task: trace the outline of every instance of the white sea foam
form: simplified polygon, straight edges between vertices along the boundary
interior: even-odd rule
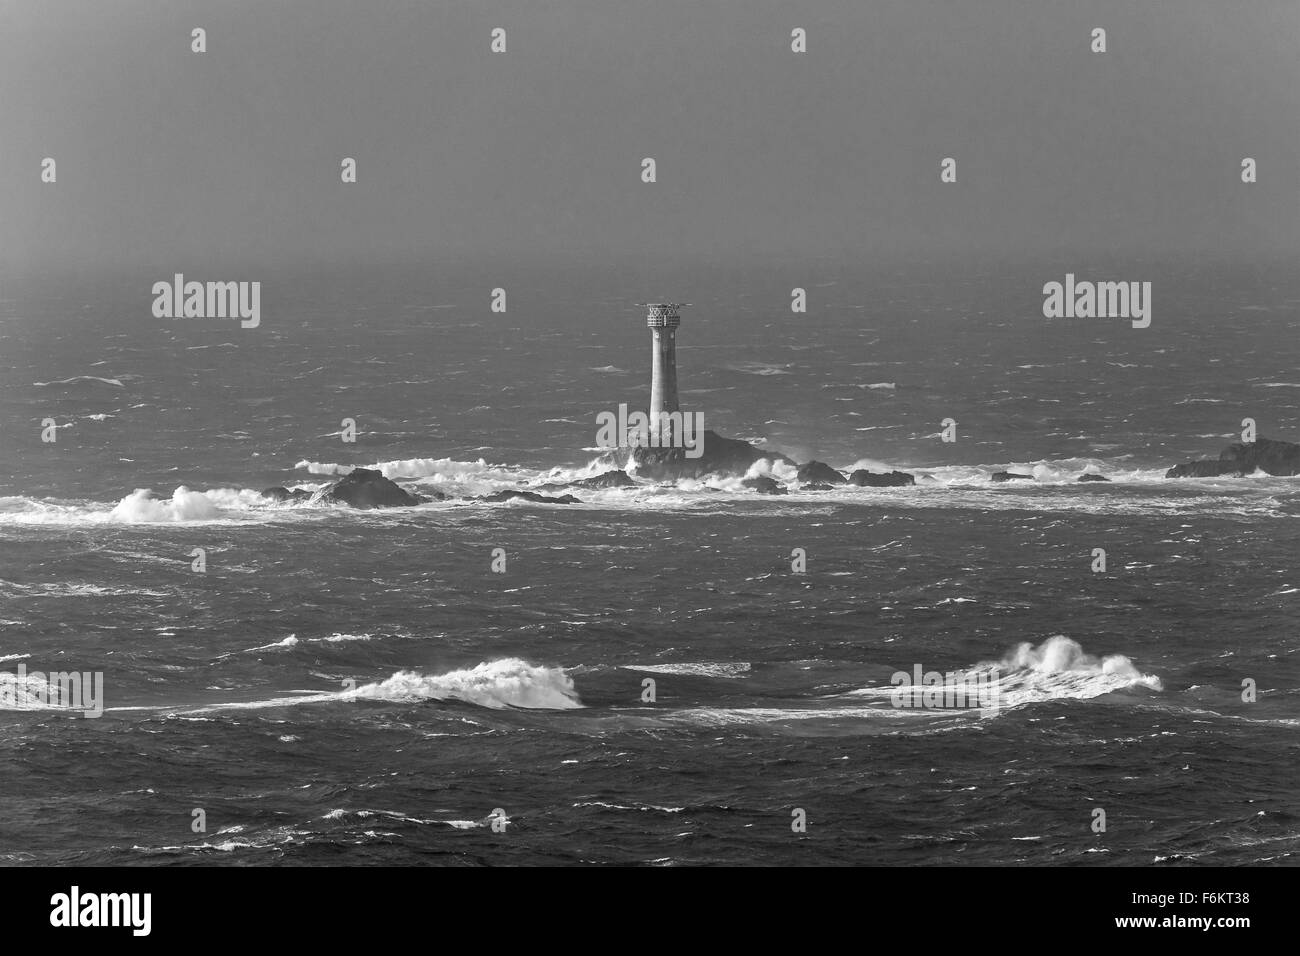
[[[385,680],[338,692],[326,693],[306,692],[254,701],[224,703],[182,709],[125,707],[108,710],[157,710],[183,714],[196,714],[232,710],[252,710],[357,700],[361,699],[395,701],[420,700],[457,700],[493,709],[520,708],[546,710],[563,710],[583,708],[571,679],[562,668],[537,666],[517,658],[503,658],[436,675],[429,675],[411,671],[398,671]],[[290,639],[250,650],[283,647]]]
[[[997,713],[1030,704],[1069,699],[1088,699],[1131,688],[1162,690],[1160,678],[1142,673],[1126,655],[1095,657],[1086,653],[1076,641],[1058,634],[1036,647],[1027,642],[1015,646],[999,661],[985,661],[963,670],[971,676],[998,674],[989,686],[997,696]],[[794,706],[759,706],[739,708],[695,708],[664,715],[667,720],[718,726],[811,721],[831,721],[850,726],[855,720],[863,723],[864,730],[872,727],[891,730],[914,723],[921,729],[971,717],[983,719],[980,709],[902,708],[893,706],[892,698],[898,687],[892,683],[871,686],[812,701],[805,700]]]
[[[496,709],[515,707],[538,709],[571,709],[581,707],[572,680],[561,668],[536,666],[516,658],[505,658],[438,675],[425,675],[410,671],[399,671],[384,681],[359,687],[348,694],[356,697],[390,700],[418,698],[455,699]]]
[[[1163,687],[1159,677],[1141,673],[1128,657],[1120,654],[1097,657],[1087,654],[1079,643],[1063,635],[1056,635],[1036,647],[1028,642],[1020,643],[997,663],[1001,676],[997,689],[1004,707],[1045,700],[1090,698],[1133,687],[1142,687],[1159,692]],[[987,669],[990,665],[985,664],[978,667]]]
[[[115,520],[130,523],[168,522],[211,519],[219,517],[221,513],[215,503],[206,495],[181,486],[174,491],[171,500],[156,499],[149,489],[139,489],[121,500],[110,515]]]
[[[299,642],[295,635],[290,635],[280,641],[246,649],[243,653],[249,653],[266,650],[277,649],[288,649],[296,646]]]
[[[760,507],[807,514],[810,504],[831,507],[846,501],[899,502],[910,508],[972,508],[991,511],[1021,508],[1029,495],[1036,509],[1065,513],[1186,515],[1213,514],[1270,516],[1290,514],[1287,504],[1272,495],[1293,492],[1300,479],[1256,475],[1249,478],[1165,479],[1165,468],[1137,468],[1119,458],[1086,458],[929,467],[865,458],[838,467],[845,473],[861,468],[877,473],[901,470],[914,474],[917,485],[886,488],[843,486],[819,492],[801,491],[794,466],[768,458],[760,459],[742,476],[658,482],[641,481],[633,488],[572,490],[583,502],[575,508],[655,510],[684,509],[708,511],[734,499],[757,505],[760,498],[742,484],[747,477],[770,476],[794,493],[782,498],[762,498]],[[253,489],[217,488],[199,492],[182,485],[167,498],[139,489],[115,503],[0,496],[0,525],[239,523],[326,519],[341,512],[362,520],[383,520],[384,510],[368,512],[314,502],[275,504]],[[422,489],[443,493],[451,500],[424,506],[431,516],[459,505],[458,500],[509,489],[535,489],[542,484],[562,485],[598,475],[612,467],[598,456],[584,465],[541,470],[446,458],[415,458],[362,465]],[[345,475],[357,465],[300,461],[297,466],[321,475]],[[1033,481],[994,483],[991,475],[1000,470],[1033,475]],[[1110,483],[1078,483],[1083,473],[1102,474]],[[327,483],[300,483],[295,486],[319,492]],[[1124,486],[1146,486],[1141,495]],[[1149,493],[1166,488],[1169,494]],[[1188,496],[1189,488],[1203,493]]]
[[[67,384],[72,384],[83,381],[92,381],[110,385],[121,388],[125,387],[122,381],[116,378],[107,378],[95,376],[76,376],[68,378],[49,382],[34,382],[33,386],[44,387]]]
[[[747,662],[683,662],[645,665],[623,665],[624,669],[673,675],[698,676],[718,678],[741,678],[751,670],[751,664]]]
[[[249,489],[212,489],[197,493],[182,485],[168,498],[157,498],[147,489],[138,489],[115,503],[32,498],[21,496],[0,497],[0,525],[80,525],[159,523],[169,524],[196,521],[238,522],[275,517],[277,509],[268,508],[269,502],[257,492]]]

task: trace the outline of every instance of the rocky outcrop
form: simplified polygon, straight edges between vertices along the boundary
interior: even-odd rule
[[[635,487],[637,483],[622,470],[610,470],[594,477],[561,483],[548,483],[537,486],[538,490],[545,491],[554,491],[571,487],[591,489],[603,489],[612,488]]]
[[[1255,443],[1234,443],[1223,450],[1218,460],[1200,460],[1174,466],[1166,472],[1166,478],[1240,476],[1252,474],[1258,470],[1272,476],[1292,476],[1300,474],[1300,444],[1260,437]]]
[[[1292,476],[1300,474],[1300,444],[1276,440],[1261,438],[1252,443],[1236,443],[1231,445],[1221,453],[1220,460],[1234,462],[1243,474],[1250,474],[1257,470],[1261,470],[1272,476]]]
[[[360,509],[413,506],[432,499],[409,493],[377,470],[361,468],[356,468],[333,485],[318,493],[313,500],[327,503],[344,504]]]
[[[915,479],[913,475],[899,471],[892,471],[888,473],[873,473],[864,469],[857,469],[849,476],[848,483],[862,487],[885,487],[908,486],[915,484]]]
[[[581,503],[580,499],[567,494],[559,497],[548,497],[531,491],[511,490],[503,490],[492,494],[467,499],[488,502],[502,502],[514,499],[520,499],[532,502],[551,504],[564,504]]]
[[[819,482],[814,482],[801,485],[800,491],[813,491],[834,490],[836,486],[830,484]]]
[[[761,494],[776,495],[783,495],[788,493],[785,487],[768,476],[757,476],[742,481],[743,486],[752,489]]]
[[[1101,475],[1093,473],[1083,473],[1075,481],[1082,482],[1109,482],[1110,479]]]
[[[640,477],[656,480],[674,480],[684,478],[701,478],[708,475],[729,476],[743,476],[755,462],[766,459],[795,466],[796,462],[781,453],[762,449],[742,440],[725,438],[712,431],[703,431],[699,457],[687,457],[685,448],[625,447],[610,449],[601,456],[600,461],[609,467],[619,469],[626,467]]]
[[[829,485],[839,485],[846,484],[848,480],[843,473],[822,462],[814,460],[798,466],[797,480],[802,484],[806,485],[814,483]]]
[[[1031,474],[1027,474],[1004,471],[992,473],[991,480],[994,482],[1005,482],[1017,480],[1024,480],[1033,481],[1035,477]]]
[[[1175,466],[1167,471],[1165,477],[1170,478],[1201,477],[1240,476],[1241,472],[1239,467],[1236,463],[1217,460],[1201,460]]]

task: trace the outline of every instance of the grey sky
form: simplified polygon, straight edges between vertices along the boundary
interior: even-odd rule
[[[1119,2],[1064,0],[816,0],[529,0],[515,3],[424,0],[0,0],[0,263],[21,268],[49,263],[194,268],[214,263],[384,262],[432,257],[589,262],[672,257],[734,262],[827,258],[841,262],[1063,252],[1198,253],[1225,258],[1283,255],[1296,249],[1300,234],[1300,7],[1294,0]],[[342,185],[338,165],[345,155],[358,159],[359,183]],[[190,53],[190,29],[208,29],[208,53]],[[489,53],[490,29],[507,29],[508,53]],[[790,29],[807,28],[809,53],[790,52]],[[1090,30],[1107,28],[1109,52],[1090,53]],[[1258,159],[1259,183],[1241,184],[1240,161]],[[958,183],[940,184],[939,163],[956,157]],[[38,180],[45,155],[58,161],[56,186]],[[640,183],[640,160],[657,159],[658,183]]]

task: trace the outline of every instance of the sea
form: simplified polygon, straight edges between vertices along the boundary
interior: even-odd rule
[[[1263,437],[1300,441],[1300,275],[1291,263],[1043,259],[1039,262],[594,265],[452,261],[185,273],[187,281],[261,281],[261,323],[153,317],[155,270],[9,269],[0,279],[0,858],[8,865],[1277,865],[1300,861],[1300,478],[1165,479],[1170,465],[1217,455],[1251,426]],[[650,356],[644,301],[686,301],[677,338],[681,404],[718,433],[842,469],[907,470],[914,487],[802,490],[787,465],[759,463],[789,494],[761,496],[733,477],[574,492],[580,503],[478,502],[468,497],[597,475],[597,415],[648,401]],[[319,489],[357,465],[449,499],[391,511],[266,501],[266,486]],[[1152,321],[1044,318],[1043,285],[1081,279],[1152,281]],[[900,673],[989,676],[998,706],[898,706]],[[103,679],[95,710],[44,694],[51,672]],[[791,311],[793,288],[806,290],[807,312]],[[1034,480],[993,483],[1003,469]]]

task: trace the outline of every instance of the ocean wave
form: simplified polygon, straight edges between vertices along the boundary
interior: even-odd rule
[[[454,699],[495,709],[511,707],[552,710],[581,708],[572,680],[561,668],[536,666],[517,658],[506,658],[480,664],[474,667],[431,676],[409,671],[400,671],[383,681],[359,687],[347,693],[356,698],[390,700],[430,698],[440,700]]]
[[[69,378],[48,382],[34,382],[33,385],[37,387],[48,387],[58,385],[73,384],[84,381],[91,382],[97,382],[121,388],[125,388],[124,382],[116,378],[109,378],[94,376],[75,376]]]
[[[20,596],[47,597],[101,597],[128,596],[169,597],[169,592],[141,588],[119,587],[109,587],[87,583],[69,582],[51,582],[24,584],[0,579],[0,594],[11,597]]]
[[[803,699],[795,705],[775,705],[732,708],[694,708],[667,715],[666,720],[713,726],[756,724],[794,725],[809,721],[828,722],[849,733],[855,730],[890,732],[909,729],[923,732],[957,728],[1015,708],[1053,701],[1092,698],[1131,688],[1163,691],[1162,681],[1156,676],[1142,673],[1127,656],[1119,654],[1097,657],[1087,654],[1077,642],[1063,635],[1054,636],[1035,647],[1030,641],[1018,644],[997,661],[984,661],[959,672],[975,681],[970,687],[988,695],[959,707],[897,707],[893,702],[900,688],[895,683],[875,685],[813,700]],[[992,706],[981,710],[980,703]]]
[[[1084,699],[1141,686],[1154,691],[1164,690],[1160,677],[1141,673],[1127,656],[1118,654],[1096,657],[1085,652],[1079,643],[1063,635],[1055,635],[1036,647],[1028,642],[1020,643],[1000,660],[997,666],[1004,674],[996,688],[1005,705],[1016,706],[1037,701],[1061,699]]]
[[[171,524],[191,522],[244,522],[262,517],[274,517],[276,513],[258,491],[247,489],[221,488],[199,492],[180,485],[169,498],[158,498],[150,489],[138,489],[114,503],[33,498],[24,496],[0,497],[0,525],[54,525]]]
[[[783,375],[793,374],[788,367],[764,362],[753,361],[729,364],[722,367],[732,371],[762,376]]]
[[[645,665],[636,664],[630,665],[622,665],[623,669],[654,673],[688,676],[698,676],[720,678],[741,678],[751,670],[751,664],[747,662],[683,662]]]
[[[915,476],[915,485],[892,487],[838,486],[828,490],[804,490],[794,466],[774,458],[760,458],[743,474],[657,482],[639,478],[633,487],[572,489],[582,502],[572,508],[651,510],[706,510],[743,502],[765,510],[806,511],[810,504],[832,507],[855,501],[876,505],[895,503],[908,508],[967,508],[992,511],[1026,507],[1066,513],[1117,514],[1291,516],[1286,497],[1300,487],[1300,479],[1268,476],[1166,479],[1165,468],[1139,467],[1121,457],[1084,457],[990,464],[926,466],[862,457],[849,464],[830,462],[846,474],[861,468],[876,473],[903,470]],[[0,525],[243,523],[325,519],[343,513],[357,520],[382,520],[387,510],[362,511],[320,501],[276,503],[250,488],[219,488],[197,491],[182,484],[167,498],[139,488],[114,503],[0,496]],[[541,469],[492,464],[483,459],[417,458],[377,462],[361,465],[300,460],[295,467],[333,478],[363,467],[378,470],[389,478],[447,498],[420,509],[432,517],[447,509],[475,504],[467,499],[506,490],[534,490],[552,484],[562,493],[566,484],[597,476],[611,467],[600,455],[581,465]],[[779,498],[761,496],[743,482],[761,476],[774,478],[791,493]],[[1001,470],[1031,476],[1033,480],[994,482],[993,475]],[[292,487],[319,492],[328,482],[297,482]],[[1081,474],[1106,476],[1108,483],[1078,483]]]
[[[303,644],[330,644],[371,641],[374,635],[370,634],[335,633],[324,637],[301,639],[295,634],[291,634],[281,640],[244,649],[240,651],[221,655],[218,659],[222,660],[232,657],[236,654],[247,654],[271,650],[291,650]]]
[[[295,635],[290,635],[280,641],[246,649],[243,653],[251,653],[265,650],[280,649],[289,649],[298,645],[299,641]]]
[[[962,671],[975,678],[989,681],[990,693],[995,694],[1000,708],[1062,699],[1085,699],[1135,687],[1161,692],[1163,686],[1159,677],[1142,673],[1126,655],[1118,654],[1099,657],[1087,654],[1078,642],[1064,635],[1055,635],[1035,647],[1031,642],[1021,642],[996,661],[982,661]],[[897,690],[891,685],[864,688],[850,692],[850,696],[891,698]]]
[[[497,710],[512,708],[543,710],[563,710],[578,709],[584,706],[576,693],[572,679],[562,668],[538,666],[517,658],[503,658],[433,676],[403,669],[384,680],[337,692],[322,693],[304,692],[261,700],[212,704],[193,707],[124,707],[107,709],[122,711],[148,710],[187,715],[226,711],[239,711],[363,700],[392,701],[433,700],[444,701],[453,700]],[[298,641],[292,635],[283,641],[250,650],[294,647]]]
[[[246,489],[217,489],[201,492],[191,491],[187,486],[179,486],[169,499],[156,498],[149,489],[138,489],[121,500],[109,513],[108,521],[127,523],[165,523],[218,520],[227,517],[230,510],[246,510],[249,505],[262,500],[259,493]]]

